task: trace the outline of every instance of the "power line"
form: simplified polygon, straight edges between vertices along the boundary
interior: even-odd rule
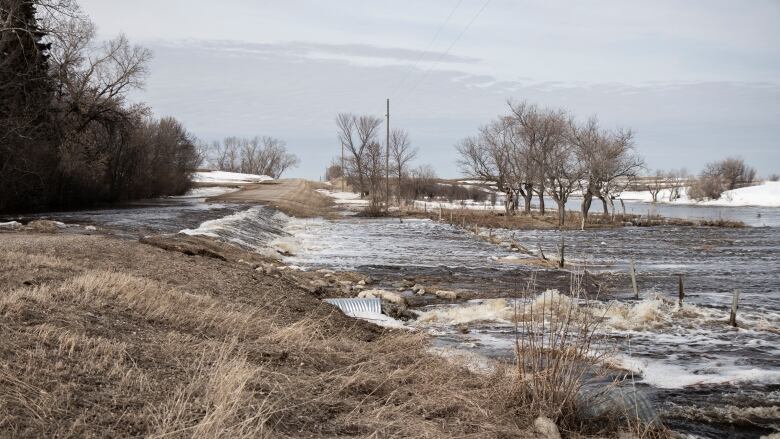
[[[492,0],[487,0],[482,7],[450,45],[429,68],[425,71],[423,75],[420,79],[407,93],[411,93],[427,78],[428,74],[432,71],[434,67],[438,65],[443,58],[448,54],[455,45],[468,30],[472,25],[479,17],[487,7]]]
[[[392,94],[394,96],[402,87],[423,58],[436,41],[437,41],[440,34],[443,29],[449,22],[457,10],[463,2],[463,0],[459,0],[458,2],[438,28],[435,34],[423,51],[421,51],[418,57],[410,68],[408,69],[406,74],[402,80],[398,85]]]

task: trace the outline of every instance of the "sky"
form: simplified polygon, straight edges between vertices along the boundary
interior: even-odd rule
[[[155,52],[144,90],[133,91],[132,99],[148,103],[157,115],[176,116],[198,137],[208,142],[228,136],[273,136],[284,140],[302,163],[287,175],[318,179],[329,162],[340,153],[334,117],[341,112],[385,116],[385,99],[390,98],[390,126],[407,130],[419,152],[417,164],[431,164],[441,177],[459,177],[454,144],[506,110],[508,99],[525,100],[544,106],[563,107],[582,121],[595,114],[605,128],[632,128],[636,135],[636,145],[650,170],[683,168],[696,173],[708,162],[730,156],[741,156],[764,176],[780,172],[780,24],[780,2],[774,0],[728,1],[715,0],[659,1],[596,0],[592,1],[444,0],[378,2],[371,0],[221,0],[80,0],[81,6],[97,25],[100,38],[109,39],[120,33]]]

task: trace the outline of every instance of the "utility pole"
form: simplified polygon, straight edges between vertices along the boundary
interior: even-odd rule
[[[390,108],[389,97],[386,101],[387,108],[386,119],[386,200],[385,207],[388,212],[389,210],[389,202],[390,198],[389,185],[389,166],[390,132]]]
[[[344,158],[344,144],[342,141],[341,146],[341,166],[342,192],[345,192],[345,186],[346,174]]]

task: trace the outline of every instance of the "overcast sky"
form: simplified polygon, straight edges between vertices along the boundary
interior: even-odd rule
[[[339,111],[384,115],[385,98],[391,98],[391,126],[406,128],[420,151],[418,162],[431,164],[442,177],[458,177],[453,144],[505,110],[507,98],[526,99],[544,105],[565,107],[582,119],[596,113],[605,127],[632,127],[637,135],[637,146],[651,169],[684,167],[697,172],[705,162],[736,154],[746,159],[765,176],[780,169],[780,1],[596,1],[444,0],[379,2],[363,0],[208,1],[190,0],[79,0],[83,8],[97,24],[102,39],[124,32],[134,42],[151,48],[155,54],[146,88],[133,96],[150,104],[158,115],[172,115],[182,120],[193,133],[207,141],[229,136],[269,135],[284,139],[303,162],[290,175],[317,179],[339,150],[334,120]]]

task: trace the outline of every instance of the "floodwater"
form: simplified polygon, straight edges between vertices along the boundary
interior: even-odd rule
[[[705,438],[727,437],[750,438],[780,430],[780,232],[780,209],[740,208],[709,208],[626,203],[627,212],[643,213],[650,205],[658,214],[698,219],[733,219],[757,226],[738,229],[695,227],[629,227],[607,230],[569,231],[564,234],[567,261],[609,277],[609,291],[589,306],[603,315],[602,336],[614,350],[614,363],[633,371],[637,386],[646,390],[671,428]],[[285,261],[305,269],[326,268],[357,271],[383,279],[428,276],[453,279],[452,288],[506,290],[509,298],[524,286],[528,271],[503,262],[519,257],[504,246],[490,244],[456,227],[428,220],[346,218],[341,220],[291,219],[269,208],[206,203],[202,197],[192,196],[137,203],[124,208],[54,213],[39,216],[71,223],[92,224],[122,236],[133,237],[154,233],[173,233],[181,230],[213,236],[259,252],[278,251],[286,253]],[[432,333],[439,344],[494,358],[511,359],[514,331],[499,302],[479,301],[454,305],[427,306],[417,311],[424,313],[441,313],[441,317],[414,324],[417,328]],[[506,240],[511,237],[534,253],[540,245],[547,255],[555,255],[560,236],[558,231],[491,231]],[[728,312],[735,289],[741,291],[737,329],[727,326]],[[628,270],[630,259],[635,261],[640,298],[633,297]],[[685,297],[682,310],[677,303],[679,274],[684,280]],[[454,325],[466,322],[470,330],[465,335]]]
[[[567,259],[590,271],[610,275],[612,288],[595,306],[606,317],[601,331],[615,350],[615,363],[634,372],[637,385],[647,390],[671,428],[703,437],[755,437],[780,429],[780,242],[780,229],[774,227],[722,228],[664,226],[566,232],[564,237]],[[295,255],[285,260],[305,268],[330,268],[402,276],[429,275],[433,272],[480,278],[485,287],[493,287],[495,279],[509,277],[516,268],[499,262],[512,254],[507,248],[490,244],[450,225],[425,220],[351,219],[337,220],[292,220],[285,230],[292,236],[285,239]],[[511,358],[515,330],[503,314],[478,313],[472,308],[484,302],[466,304],[426,307],[422,312],[448,311],[449,318],[436,319],[424,328],[437,336],[442,344],[497,358]],[[558,231],[521,231],[493,230],[494,235],[513,239],[531,250],[541,245],[547,255],[554,255],[561,236]],[[726,325],[734,290],[741,291],[738,319],[739,330]],[[634,299],[628,272],[630,259],[635,260],[640,298]],[[683,277],[685,296],[682,310],[677,303],[679,274]],[[461,334],[454,324],[468,322],[470,333]],[[507,298],[517,292],[507,290]]]

